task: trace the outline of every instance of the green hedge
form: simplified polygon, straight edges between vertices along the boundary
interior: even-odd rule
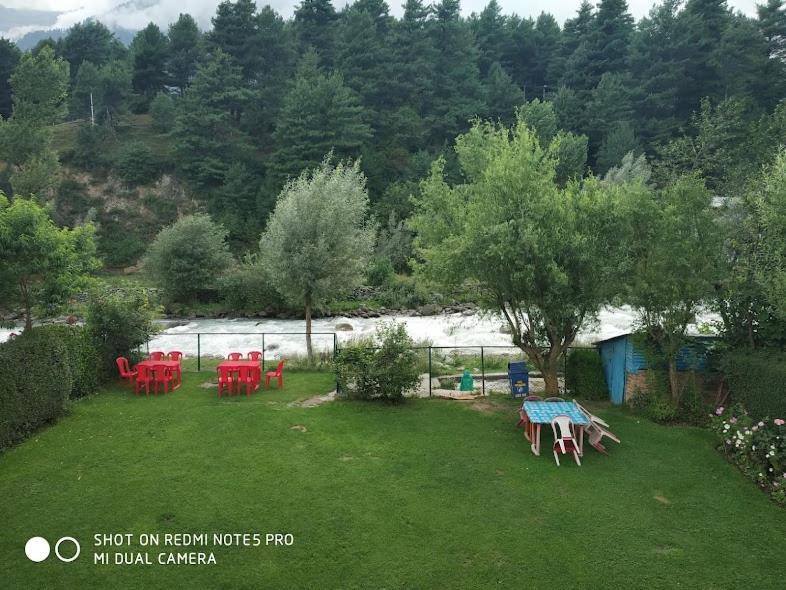
[[[599,352],[594,349],[574,349],[568,354],[566,368],[566,388],[571,394],[585,399],[604,400],[610,398]]]
[[[95,392],[99,383],[99,376],[102,370],[100,358],[96,347],[87,330],[80,326],[56,325],[35,327],[36,332],[47,334],[50,338],[60,340],[66,349],[66,360],[71,370],[73,383],[70,395],[71,399],[80,398]]]
[[[731,397],[744,406],[751,416],[758,418],[768,417],[786,419],[786,353],[778,351],[745,351],[739,350],[725,353],[722,360],[722,369],[729,386]]]
[[[38,428],[57,419],[66,412],[66,404],[73,387],[72,373],[68,361],[69,353],[63,341],[40,329],[35,329],[0,345],[0,448],[4,448],[25,438]]]

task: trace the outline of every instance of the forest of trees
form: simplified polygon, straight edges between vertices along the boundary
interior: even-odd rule
[[[175,173],[214,218],[227,224],[236,249],[255,242],[286,179],[316,165],[332,150],[335,159],[360,158],[374,212],[384,226],[411,215],[411,198],[436,157],[445,156],[448,179],[461,177],[451,145],[476,117],[512,124],[516,110],[525,105],[530,123],[548,138],[560,131],[565,136],[562,181],[591,173],[602,176],[629,152],[645,155],[654,168],[653,181],[661,184],[687,171],[698,171],[716,195],[730,194],[772,157],[786,130],[786,110],[779,105],[786,89],[786,14],[783,0],[767,0],[754,19],[732,11],[723,0],[663,0],[636,24],[624,0],[585,1],[563,26],[545,12],[535,19],[503,14],[496,0],[491,0],[479,15],[461,16],[459,0],[406,0],[402,18],[394,18],[384,0],[358,0],[338,11],[329,0],[302,0],[290,19],[248,0],[220,3],[209,31],[200,31],[193,17],[183,14],[165,30],[152,23],[136,34],[129,48],[122,45],[102,23],[90,20],[74,26],[63,39],[42,41],[25,56],[8,40],[0,40],[0,143],[0,158],[12,164],[0,174],[0,187],[8,194],[57,190],[41,178],[59,166],[47,139],[18,141],[34,126],[69,120],[90,120],[91,108],[97,125],[81,127],[74,152],[58,155],[67,165],[92,170],[110,166],[124,180],[140,182],[164,167]],[[172,161],[155,163],[140,145],[125,146],[122,162],[106,162],[104,145],[125,113],[149,112],[158,131],[172,144]],[[50,95],[51,108],[30,120],[14,83],[14,72],[23,96],[26,76],[34,76]]]

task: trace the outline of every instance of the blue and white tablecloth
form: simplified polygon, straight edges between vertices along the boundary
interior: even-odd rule
[[[522,406],[532,423],[550,424],[554,417],[561,415],[567,415],[575,425],[589,425],[589,421],[574,402],[556,402],[534,401],[525,401]]]

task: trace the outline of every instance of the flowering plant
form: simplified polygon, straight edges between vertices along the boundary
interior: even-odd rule
[[[720,448],[732,462],[736,464],[744,473],[769,493],[776,502],[786,505],[786,421],[782,418],[754,420],[740,404],[727,408],[719,407],[711,416],[711,428],[719,437],[721,443]]]

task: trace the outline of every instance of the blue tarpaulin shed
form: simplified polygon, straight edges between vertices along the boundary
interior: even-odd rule
[[[643,352],[634,345],[633,333],[626,333],[599,341],[595,343],[599,351],[604,372],[609,390],[610,400],[615,404],[621,404],[627,401],[631,384],[631,376],[638,375],[647,368],[647,362]],[[706,366],[708,345],[717,338],[713,336],[693,336],[689,344],[680,349],[677,356],[677,370],[682,371],[691,370],[702,371]]]

